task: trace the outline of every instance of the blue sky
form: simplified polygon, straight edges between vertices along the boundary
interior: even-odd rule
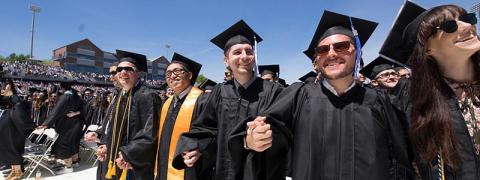
[[[34,56],[39,59],[50,59],[54,49],[85,38],[89,39],[104,51],[114,52],[115,48],[145,54],[150,59],[168,54],[164,46],[169,43],[168,60],[175,51],[203,64],[202,74],[216,81],[222,81],[224,68],[222,51],[208,41],[240,19],[244,19],[264,40],[259,45],[259,64],[280,64],[281,75],[289,84],[312,69],[310,62],[302,52],[309,44],[324,9],[378,22],[378,27],[363,49],[364,58],[367,63],[376,57],[398,11],[404,1],[400,0],[245,0],[169,0],[45,0],[1,0],[0,5],[0,55],[8,56],[11,52],[29,54],[30,42],[31,12],[27,9],[30,2],[43,8],[36,18]],[[469,10],[479,0],[415,0],[417,4],[427,8],[443,4],[457,4]]]

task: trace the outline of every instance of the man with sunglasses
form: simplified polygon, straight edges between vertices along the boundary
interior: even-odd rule
[[[107,139],[107,132],[108,134],[107,128],[110,123],[112,118],[112,114],[114,110],[114,105],[117,99],[118,92],[121,90],[120,84],[118,82],[117,73],[117,69],[118,63],[113,63],[109,69],[109,80],[111,81],[115,88],[113,92],[113,96],[112,101],[109,105],[105,114],[105,118],[102,125],[94,132],[89,132],[85,134],[84,139],[87,142],[98,142],[98,147],[96,150],[96,155],[99,162],[97,168],[97,175],[96,180],[102,180],[106,179],[105,176],[107,169],[108,164],[105,160],[107,153],[107,145],[106,147]]]
[[[143,73],[147,71],[147,61],[144,55],[123,51],[117,50],[116,54],[120,61],[116,69],[116,76],[121,87],[121,89],[116,98],[113,104],[113,109],[110,115],[111,117],[110,121],[106,128],[107,152],[105,159],[107,163],[107,169],[105,177],[108,179],[123,179],[127,178],[144,179],[153,179],[153,160],[154,156],[153,149],[149,149],[151,143],[155,137],[157,131],[153,124],[158,121],[159,115],[159,110],[161,107],[161,101],[154,91],[141,84],[140,79]]]
[[[393,158],[406,167],[410,166],[407,150],[407,144],[404,139],[405,133],[386,95],[372,89],[363,87],[355,82],[356,67],[361,59],[361,48],[376,28],[377,23],[328,11],[325,10],[309,47],[305,53],[320,70],[323,80],[318,83],[296,83],[290,86],[281,93],[275,103],[267,110],[266,119],[284,122],[291,130],[293,134],[292,161],[291,165],[292,179],[368,179],[377,180],[394,179],[399,177],[390,177],[389,171]]]

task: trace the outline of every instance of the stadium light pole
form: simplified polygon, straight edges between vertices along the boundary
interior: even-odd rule
[[[32,19],[31,34],[30,51],[30,59],[33,59],[33,46],[34,36],[35,20],[35,14],[40,12],[41,10],[42,9],[38,6],[31,4],[30,4],[29,8],[32,12]]]

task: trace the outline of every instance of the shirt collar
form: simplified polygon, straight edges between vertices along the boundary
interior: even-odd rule
[[[174,96],[177,101],[180,99],[182,99],[189,93],[192,88],[191,84],[190,86],[180,93],[178,97],[176,95]]]
[[[334,94],[334,95],[339,96],[337,92],[334,87],[330,84],[328,82],[325,78],[322,82],[322,85],[327,89]],[[352,81],[352,83],[342,94],[346,93],[347,92],[352,89],[355,85],[355,81]]]
[[[246,89],[255,81],[257,77],[253,76],[252,77],[252,78],[243,85],[242,85],[238,82],[236,81],[238,80],[234,80],[235,85],[237,89],[237,91],[240,86],[241,86],[245,89]]]

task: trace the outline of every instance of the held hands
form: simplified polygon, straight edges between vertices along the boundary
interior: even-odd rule
[[[75,111],[77,112],[70,111],[70,112],[65,115],[70,118],[76,116],[80,114],[80,111]]]
[[[266,118],[266,117],[262,116],[258,116],[254,120],[247,123],[247,128],[248,126],[246,140],[245,138],[247,148],[251,149],[258,152],[262,152],[266,150],[272,146],[272,142],[273,140],[271,126],[265,122]]]
[[[119,168],[124,170],[129,169],[133,169],[133,168],[129,163],[124,160],[122,155],[119,151],[118,156],[118,158],[116,160],[117,165]]]
[[[182,155],[182,156],[184,160],[184,162],[187,166],[188,167],[192,167],[197,160],[198,160],[201,155],[200,151],[197,149],[195,149],[195,150],[183,152]]]
[[[96,150],[97,161],[98,160],[102,162],[105,161],[107,153],[107,149],[106,145],[100,145]]]

